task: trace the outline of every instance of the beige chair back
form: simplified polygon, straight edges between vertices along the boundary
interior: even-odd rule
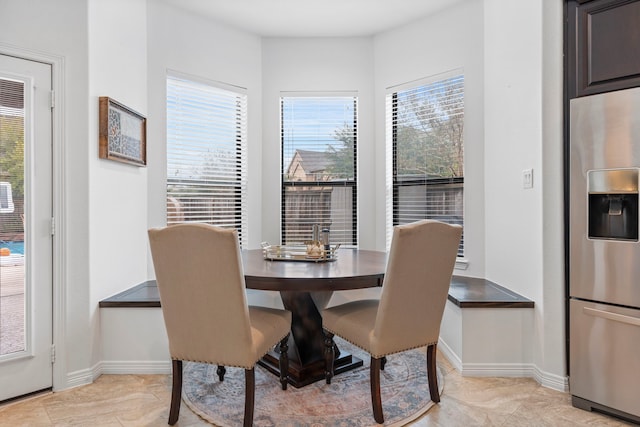
[[[175,225],[161,229],[151,229],[148,233],[164,319],[169,341],[170,354],[173,359],[205,362],[228,366],[236,366],[247,357],[247,348],[251,348],[252,338],[240,249],[236,230],[224,229],[209,225],[192,223]]]
[[[391,354],[409,349],[437,343],[439,335],[440,325],[447,297],[462,231],[462,227],[431,220],[424,220],[415,223],[394,227],[393,237],[372,339],[372,348],[378,349],[377,354]]]

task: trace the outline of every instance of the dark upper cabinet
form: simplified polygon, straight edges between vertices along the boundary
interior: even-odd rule
[[[590,1],[568,0],[567,5],[567,37],[568,97],[572,98],[633,87],[640,86],[640,1],[620,0],[594,0]]]

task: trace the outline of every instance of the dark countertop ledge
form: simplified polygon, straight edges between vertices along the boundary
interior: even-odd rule
[[[461,276],[453,276],[451,282],[448,296],[448,300],[461,308],[534,308],[534,301],[524,297],[487,279]]]
[[[149,280],[135,286],[103,300],[99,302],[99,307],[161,307],[159,292],[155,280]]]
[[[486,279],[461,276],[453,276],[447,299],[460,308],[533,308],[535,302]],[[160,298],[155,280],[149,280],[101,301],[98,307],[114,307],[147,308],[160,307]]]

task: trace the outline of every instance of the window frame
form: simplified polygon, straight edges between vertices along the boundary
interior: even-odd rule
[[[283,244],[287,244],[287,224],[285,212],[286,206],[286,193],[288,188],[305,187],[328,187],[335,188],[346,187],[351,189],[351,201],[352,205],[351,210],[352,215],[351,222],[351,232],[352,242],[348,243],[340,242],[343,247],[358,248],[358,211],[357,207],[358,193],[357,163],[358,155],[358,105],[359,101],[357,92],[281,92],[280,97],[280,152],[281,160],[280,179],[281,183],[280,212],[280,239]],[[352,98],[353,102],[354,115],[353,130],[353,179],[347,179],[336,181],[315,180],[311,181],[293,181],[285,180],[284,166],[286,161],[285,156],[284,143],[285,137],[284,118],[284,98],[322,98],[324,97],[329,98]],[[311,235],[311,227],[308,234]]]
[[[188,182],[192,184],[206,184],[197,188],[220,184],[226,185],[232,189],[228,193],[234,195],[228,206],[233,206],[231,217],[234,218],[231,222],[238,233],[239,242],[241,246],[248,242],[248,195],[247,191],[248,169],[248,100],[247,89],[237,86],[193,76],[171,70],[166,76],[165,82],[167,90],[172,80],[176,82],[182,82],[195,88],[199,86],[206,86],[221,96],[227,96],[236,103],[235,109],[226,111],[235,113],[235,150],[232,156],[235,170],[225,175],[220,179],[172,179],[169,175],[170,162],[169,157],[171,139],[169,129],[170,124],[169,113],[169,93],[166,94],[166,127],[167,131],[165,148],[166,152],[165,169],[167,173],[165,184],[165,212],[167,225],[187,222],[206,223],[224,227],[228,226],[216,223],[214,214],[204,219],[187,219],[170,221],[171,212],[169,186],[173,183]],[[214,194],[208,199],[213,200],[223,200],[223,198],[215,198],[218,194]],[[211,144],[211,148],[223,147],[223,144]],[[214,132],[220,128],[213,128]],[[222,103],[217,105],[225,107]],[[235,179],[224,179],[234,177]],[[194,144],[193,148],[199,145]]]
[[[458,69],[426,78],[387,88],[386,110],[386,120],[387,124],[386,135],[387,173],[387,219],[386,248],[390,248],[393,227],[399,224],[401,215],[399,193],[401,187],[422,186],[444,186],[451,185],[453,189],[461,185],[462,189],[463,204],[462,227],[465,223],[464,204],[464,176],[444,177],[429,178],[425,175],[412,178],[399,179],[398,172],[398,158],[397,154],[398,136],[398,128],[397,124],[398,118],[398,93],[407,92],[458,77],[462,78],[464,87],[464,70]],[[464,237],[462,237],[457,257],[458,261],[463,260],[465,255]],[[463,109],[465,100],[463,91],[462,99]],[[463,172],[464,170],[464,153],[463,155]]]

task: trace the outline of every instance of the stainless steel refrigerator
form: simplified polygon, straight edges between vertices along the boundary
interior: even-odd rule
[[[570,389],[573,405],[582,409],[603,411],[640,423],[640,248],[639,233],[640,121],[640,87],[573,99],[570,103],[570,207],[569,287],[570,301]]]

